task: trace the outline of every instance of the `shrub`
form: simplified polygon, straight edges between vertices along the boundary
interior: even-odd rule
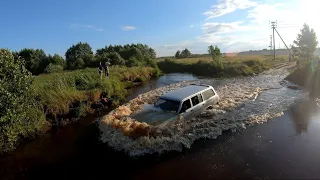
[[[38,107],[35,101],[35,95],[31,87],[32,81],[32,76],[30,72],[25,68],[24,64],[24,60],[19,60],[15,61],[13,55],[9,51],[4,49],[0,49],[0,133],[0,153],[12,150],[16,147],[19,143],[20,138],[26,138],[33,134],[38,130],[44,125],[45,121],[43,114],[40,109],[36,108]]]
[[[48,73],[55,73],[63,71],[63,67],[62,67],[59,65],[55,65],[51,63],[46,67],[45,72]]]

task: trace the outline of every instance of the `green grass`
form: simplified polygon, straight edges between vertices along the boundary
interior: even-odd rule
[[[223,77],[244,76],[249,75],[256,74],[280,64],[288,62],[287,57],[285,56],[277,56],[274,61],[272,56],[252,55],[228,55],[220,59],[220,63],[216,61],[213,61],[211,57],[192,58],[172,59],[159,59],[157,60],[159,68],[166,73],[179,72],[188,73],[192,73],[196,75],[215,77]]]
[[[101,80],[98,74],[97,69],[93,68],[89,68],[82,70],[68,71],[36,76],[33,85],[32,85],[40,101],[46,112],[47,117],[55,118],[59,115],[65,115],[70,113],[74,116],[85,116],[90,110],[90,105],[98,101],[103,97],[110,97],[116,101],[114,102],[120,102],[124,100],[128,94],[126,88],[133,86],[133,81],[145,81],[156,75],[157,73],[155,69],[150,67],[133,67],[131,68],[114,66],[110,68],[110,75],[107,80],[104,76]]]

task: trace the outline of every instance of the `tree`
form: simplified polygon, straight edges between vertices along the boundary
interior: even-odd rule
[[[186,58],[191,56],[191,52],[186,48],[181,52],[181,57]]]
[[[177,59],[181,57],[181,52],[178,50],[175,55],[175,56]]]
[[[314,57],[314,53],[318,44],[318,43],[315,31],[312,29],[306,24],[304,24],[302,29],[300,30],[300,34],[297,35],[297,39],[293,43],[297,46],[293,46],[294,51],[294,55],[295,55],[302,59],[306,60],[310,60]]]
[[[154,49],[150,48],[149,47],[148,51],[150,58],[155,59],[156,57],[156,53]]]
[[[214,54],[216,58],[222,57],[220,56],[222,55],[220,50],[216,45],[214,49]]]
[[[11,52],[5,49],[0,49],[0,133],[0,153],[12,150],[18,145],[20,138],[25,138],[42,128],[45,122],[44,114],[38,107],[31,85],[33,80],[32,75],[26,68],[24,59],[15,59]]]
[[[122,60],[122,57],[116,52],[112,52],[108,54],[108,57],[110,60],[111,65],[125,65],[125,62],[123,58]]]
[[[97,52],[95,56],[95,61],[94,66],[98,66],[101,61],[101,63],[105,62],[108,62],[109,60],[109,53],[103,52],[105,53],[100,52],[99,55]]]
[[[208,47],[208,51],[209,55],[214,56],[215,52],[215,49],[213,45],[211,45]]]
[[[48,57],[48,61],[49,63],[54,65],[58,65],[64,68],[66,66],[66,62],[60,55],[56,54],[53,55],[53,56],[49,54]]]
[[[211,44],[208,48],[208,52],[211,56],[213,60],[218,60],[221,56],[222,55],[220,50],[216,45],[215,47],[212,45]]]
[[[157,56],[155,50],[146,45],[140,44],[142,43],[135,44],[131,43],[133,44],[127,44],[123,46],[119,45],[113,45],[115,46],[110,45],[100,49],[97,49],[95,56],[97,62],[109,61],[107,60],[111,58],[111,61],[115,61],[116,62],[111,62],[111,64],[133,66],[144,65],[148,65],[150,61],[149,58],[153,59]]]
[[[66,58],[67,68],[70,69],[78,69],[83,68],[89,66],[94,62],[92,49],[88,43],[84,43],[80,42],[79,43],[70,47],[65,54]]]
[[[139,61],[143,61],[144,57],[141,51],[136,47],[132,47],[130,50],[130,58],[134,57],[135,58]]]
[[[26,67],[32,74],[37,75],[44,72],[45,67],[49,64],[47,57],[45,53],[42,49],[32,49],[24,48],[26,49],[22,49],[18,54],[18,56],[19,56],[25,60],[25,65]]]

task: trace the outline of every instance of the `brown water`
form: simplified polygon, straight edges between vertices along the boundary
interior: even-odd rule
[[[11,155],[0,158],[0,171],[2,179],[73,179],[77,178],[86,179],[99,179],[103,178],[110,179],[111,177],[135,179],[198,179],[221,178],[246,178],[255,179],[290,178],[320,178],[320,144],[320,125],[319,121],[320,115],[318,106],[313,101],[305,101],[293,105],[281,116],[263,124],[248,127],[244,130],[236,132],[227,131],[213,140],[197,140],[189,149],[185,149],[181,152],[171,152],[160,155],[149,155],[137,158],[130,158],[122,152],[117,152],[99,141],[99,132],[93,121],[104,113],[88,117],[75,124],[69,125],[59,130],[50,132],[44,137],[22,145]],[[245,105],[251,108],[258,105],[260,101],[253,101]],[[263,100],[270,94],[278,94],[270,91],[265,95],[258,97]],[[144,86],[142,90],[135,91],[143,93],[151,88]],[[281,88],[291,95],[295,95],[289,90]],[[183,80],[195,80],[192,75],[190,79],[186,78]],[[173,82],[177,82],[175,76],[172,76]],[[282,104],[280,100],[288,97],[283,98],[275,101]]]

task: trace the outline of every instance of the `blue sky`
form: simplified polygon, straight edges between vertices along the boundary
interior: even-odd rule
[[[254,49],[268,48],[270,35],[269,21],[278,20],[280,26],[286,27],[290,25],[290,28],[284,28],[279,30],[286,42],[290,44],[305,21],[318,32],[319,26],[315,13],[319,4],[317,0],[282,0],[278,1],[272,0],[173,0],[126,0],[112,1],[94,0],[90,1],[76,0],[57,0],[53,1],[39,0],[5,0],[0,7],[0,14],[2,18],[0,32],[0,47],[15,50],[19,50],[26,47],[31,48],[43,48],[46,53],[63,55],[70,46],[80,41],[89,43],[94,50],[110,44],[145,43],[154,48],[159,56],[173,55],[177,49],[188,48],[194,53],[205,53],[208,45],[218,45],[225,52],[233,52]],[[281,39],[277,39],[277,47]]]

